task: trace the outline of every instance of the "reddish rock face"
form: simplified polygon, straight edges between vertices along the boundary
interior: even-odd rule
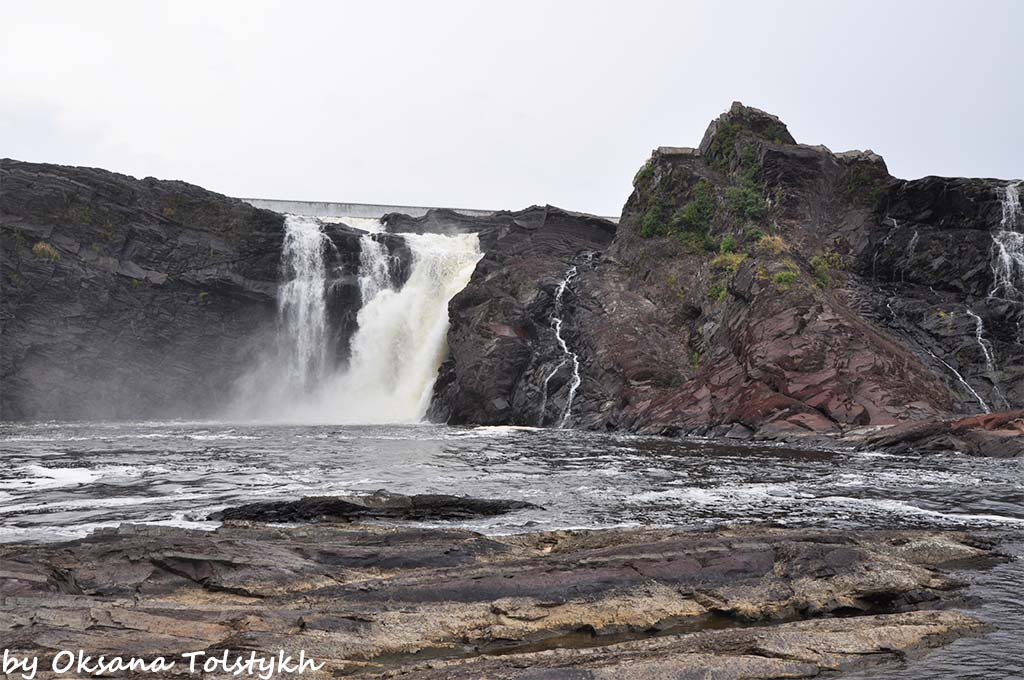
[[[578,355],[581,374],[569,426],[667,433],[684,432],[773,437],[838,435],[849,430],[1024,405],[1024,351],[1015,335],[1022,312],[1019,304],[990,297],[992,233],[1000,223],[1000,181],[928,178],[910,183],[891,178],[881,157],[869,151],[836,154],[824,147],[797,144],[781,120],[737,103],[710,126],[699,149],[660,147],[637,174],[613,241],[607,248],[568,229],[557,249],[494,246],[467,290],[453,304],[451,370],[473,356],[472,388],[456,399],[461,378],[443,384],[444,412],[452,422],[550,424],[552,416],[536,413],[538,402],[559,409],[568,397],[569,375],[557,366],[562,353],[549,329],[556,288],[567,267],[576,264],[579,272],[565,292],[561,329],[569,348]]]

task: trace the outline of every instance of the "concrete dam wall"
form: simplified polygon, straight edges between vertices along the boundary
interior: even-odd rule
[[[241,198],[246,202],[255,207],[272,210],[276,212],[322,218],[338,218],[351,217],[367,219],[378,219],[388,213],[400,213],[416,217],[424,216],[432,207],[419,206],[387,205],[341,202],[298,201],[254,198]],[[454,212],[470,216],[489,216],[498,211],[454,208]]]
[[[415,217],[423,216],[430,210],[437,209],[436,206],[424,206],[390,205],[344,202],[304,201],[252,198],[240,198],[254,207],[285,213],[327,219],[355,218],[361,220],[375,220],[389,213],[399,213]],[[492,216],[500,210],[448,208],[454,212],[469,216],[480,217]],[[614,222],[618,222],[618,216],[599,216]]]

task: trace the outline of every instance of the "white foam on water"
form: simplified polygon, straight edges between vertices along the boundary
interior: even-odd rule
[[[214,433],[212,434],[191,434],[185,435],[185,438],[198,441],[214,441],[249,440],[259,440],[260,436],[234,434],[230,433]]]
[[[22,467],[23,478],[19,479],[8,480],[6,488],[51,488],[69,486],[77,486],[91,483],[100,478],[100,471],[88,468],[77,468],[46,467],[32,464]]]
[[[892,514],[906,516],[918,515],[944,519],[957,524],[968,524],[978,522],[1009,524],[1024,524],[1024,518],[1019,518],[990,514],[978,514],[943,512],[920,507],[908,502],[894,499],[857,498],[842,496],[829,496],[812,499],[817,503],[831,503],[841,507],[857,507],[870,510],[878,510]]]

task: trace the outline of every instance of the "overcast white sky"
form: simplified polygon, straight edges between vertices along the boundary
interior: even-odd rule
[[[182,179],[235,196],[416,204],[512,209],[545,202],[577,210],[618,215],[635,172],[656,145],[697,145],[708,122],[736,99],[778,114],[799,141],[836,149],[871,148],[885,157],[893,174],[909,178],[931,174],[1006,177],[1024,176],[1024,1],[680,2],[379,2],[224,2],[39,2],[0,0],[0,156],[55,163],[98,166],[138,176]]]

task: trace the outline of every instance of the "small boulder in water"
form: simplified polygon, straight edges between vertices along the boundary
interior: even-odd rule
[[[441,494],[426,494],[404,495],[380,490],[372,494],[360,496],[323,496],[307,497],[293,501],[277,501],[261,502],[228,508],[210,515],[210,520],[244,520],[264,522],[280,522],[353,521],[363,519],[434,520],[452,520],[497,515],[524,509],[539,509],[537,505],[523,501],[503,499],[483,499]]]

